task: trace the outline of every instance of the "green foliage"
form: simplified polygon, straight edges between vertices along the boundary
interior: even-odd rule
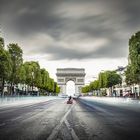
[[[4,48],[4,42],[3,38],[0,38],[0,80],[1,86],[0,84],[0,89],[3,95],[3,92],[5,81],[9,81],[10,79],[12,68],[12,63],[10,55]]]
[[[98,90],[99,88],[99,80],[94,80],[96,81],[91,82],[89,86],[89,89],[90,91],[94,90]]]
[[[39,88],[44,90],[45,91],[51,92],[55,93],[56,91],[58,94],[59,90],[59,89],[56,82],[54,82],[54,79],[50,78],[49,75],[48,71],[47,71],[44,69],[40,69],[39,63],[34,61],[29,61],[31,62],[25,62],[23,66],[24,66],[25,71],[26,75],[26,78],[25,83],[28,85],[33,86],[33,85]]]
[[[4,40],[1,36],[0,38],[0,48],[3,48],[4,50]]]
[[[12,84],[16,84],[20,81],[19,76],[19,72],[18,74],[21,64],[22,66],[23,61],[22,54],[23,54],[22,50],[18,45],[18,44],[11,43],[13,44],[9,44],[8,47],[8,51],[11,57],[12,63],[12,67],[11,82]]]
[[[40,70],[41,74],[41,84],[40,88],[45,89],[43,90],[48,90],[48,85],[49,77],[49,73],[44,69],[42,69]]]
[[[0,48],[0,78],[4,78],[5,80],[9,80],[10,74],[11,76],[12,66],[12,62],[10,56],[8,52],[2,48]]]
[[[120,75],[119,75],[114,71],[107,71],[106,74],[106,80],[105,78],[106,82],[106,86],[105,84],[106,87],[111,87],[118,84],[121,84],[122,80]]]
[[[100,73],[99,76],[99,87],[102,88],[108,88],[113,86],[117,84],[121,84],[122,80],[120,75],[119,75],[114,71],[105,71],[104,73]]]
[[[54,92],[54,80],[51,78],[49,78],[48,85],[48,91],[50,92]]]
[[[113,86],[117,84],[121,84],[122,80],[120,75],[119,75],[114,71],[107,71],[99,73],[99,75],[98,80],[96,80],[92,82],[88,85],[82,88],[82,92],[85,93],[97,90],[100,90],[100,88],[108,88]],[[102,95],[105,96],[106,94],[106,90],[103,90]]]
[[[8,50],[11,55],[11,58],[14,63],[15,60],[15,65],[17,66],[21,64],[22,64],[23,60],[22,56],[23,52],[22,49],[17,45],[19,44],[15,44],[13,43],[8,45]]]
[[[54,92],[53,90],[54,95],[58,95],[58,94],[60,91],[60,86],[59,88],[56,82],[54,82]]]
[[[99,87],[101,88],[105,88],[107,85],[106,81],[107,83],[107,73],[103,72],[100,72],[98,78],[99,76]]]
[[[55,90],[56,94],[60,93],[60,86],[59,88],[57,84]]]
[[[60,88],[58,86],[56,82],[54,82],[54,79],[50,78],[49,75],[48,71],[44,69],[41,69],[39,63],[35,61],[31,61],[23,63],[23,57],[22,59],[23,52],[21,48],[16,44],[13,43],[8,45],[8,51],[5,50],[4,45],[4,39],[0,37],[0,76],[1,83],[3,83],[3,88],[4,86],[5,81],[7,81],[11,83],[11,88],[13,84],[19,84],[17,83],[25,84],[31,87],[32,86],[37,87],[42,91],[45,93],[47,92],[51,92],[55,94],[60,92]],[[43,94],[45,95],[47,94]],[[11,92],[12,94],[12,91]]]
[[[128,64],[127,69],[125,72],[125,75],[126,79],[125,77],[125,82],[129,85],[133,85],[131,84],[136,83],[135,79],[135,75],[133,69],[133,68],[130,64],[129,66]]]
[[[137,34],[132,35],[132,36],[129,41],[129,67],[128,65],[127,69],[125,73],[126,77],[126,83],[131,84],[135,84],[133,83],[137,84],[140,83],[140,32],[135,33]]]
[[[93,88],[94,90],[98,90],[99,88],[99,80],[95,80],[93,83]]]
[[[86,93],[90,91],[90,89],[88,85],[84,87],[82,87],[82,93]]]
[[[37,87],[41,87],[41,79],[42,81],[41,77],[41,73],[39,63],[34,61],[28,61],[30,62],[25,62],[23,66],[24,66],[25,71],[26,75],[26,78],[25,83],[28,85],[33,86],[33,85]]]
[[[40,66],[38,62],[36,62],[32,61],[31,63],[32,71],[31,72],[34,85],[34,86],[39,87],[41,86],[41,77]]]
[[[23,63],[18,70],[18,78],[20,83],[25,84],[26,80],[26,74],[25,65]]]

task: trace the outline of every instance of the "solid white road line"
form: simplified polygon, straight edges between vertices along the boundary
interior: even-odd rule
[[[70,109],[66,112],[63,118],[61,119],[59,124],[55,127],[50,135],[47,139],[47,140],[51,140],[56,139],[57,134],[62,124],[66,119],[66,118],[74,106],[74,104],[73,104]]]
[[[73,127],[72,129],[71,127],[67,120],[65,120],[65,123],[68,129],[69,129],[72,136],[73,140],[79,140],[79,139],[74,130],[73,131]]]

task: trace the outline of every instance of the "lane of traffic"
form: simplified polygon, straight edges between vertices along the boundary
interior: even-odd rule
[[[16,111],[13,112],[13,114],[17,114],[17,116],[13,117],[8,117],[8,121],[5,121],[6,124],[4,126],[0,127],[0,135],[1,139],[15,139],[13,140],[22,139],[46,139],[52,132],[52,131],[55,127],[55,126],[59,124],[61,119],[71,106],[69,105],[64,105],[67,103],[64,103],[64,99],[60,100],[54,101],[48,106],[47,104],[38,104],[35,108],[33,107],[29,107],[30,108],[28,111],[28,107],[25,108],[25,112],[21,114],[21,112],[24,110],[22,109],[20,113]],[[9,116],[9,114],[4,114],[6,115],[5,117]],[[17,117],[18,115],[19,117],[19,118]]]
[[[133,110],[135,111],[126,108],[126,107],[119,105],[121,106],[116,106],[103,103],[99,102],[100,103],[96,102],[82,99],[80,101],[80,105],[81,103],[84,109],[84,107],[88,108],[86,109],[92,112],[88,112],[89,116],[87,118],[87,112],[85,116],[84,114],[81,115],[86,117],[83,120],[91,130],[96,133],[97,135],[99,130],[102,135],[99,135],[97,136],[102,138],[105,136],[110,137],[113,139],[114,139],[113,137],[120,139],[138,139],[136,138],[140,137],[140,132],[139,127],[140,129],[140,124],[137,122],[140,122],[140,112]],[[100,130],[99,128],[101,128],[101,132]],[[85,117],[81,117],[83,118]],[[96,126],[96,130],[95,128]],[[92,133],[92,131],[90,132]],[[89,120],[91,121],[88,121]],[[97,121],[94,121],[95,120]]]

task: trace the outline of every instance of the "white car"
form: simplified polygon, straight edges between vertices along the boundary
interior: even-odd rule
[[[80,95],[79,94],[75,94],[71,97],[74,99],[77,99]]]
[[[68,98],[68,95],[66,94],[58,94],[59,97],[64,98]]]

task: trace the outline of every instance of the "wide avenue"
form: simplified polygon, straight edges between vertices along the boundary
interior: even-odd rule
[[[136,101],[128,99],[122,99],[107,97],[109,98],[99,97],[81,97],[78,99],[73,101],[73,104],[66,104],[68,98],[48,97],[44,97],[39,101],[34,101],[37,100],[41,97],[34,97],[27,102],[14,104],[10,106],[6,104],[0,107],[0,139],[3,140],[48,140],[55,140],[59,139],[66,140],[133,140],[138,140],[140,137],[140,106],[139,101]]]

